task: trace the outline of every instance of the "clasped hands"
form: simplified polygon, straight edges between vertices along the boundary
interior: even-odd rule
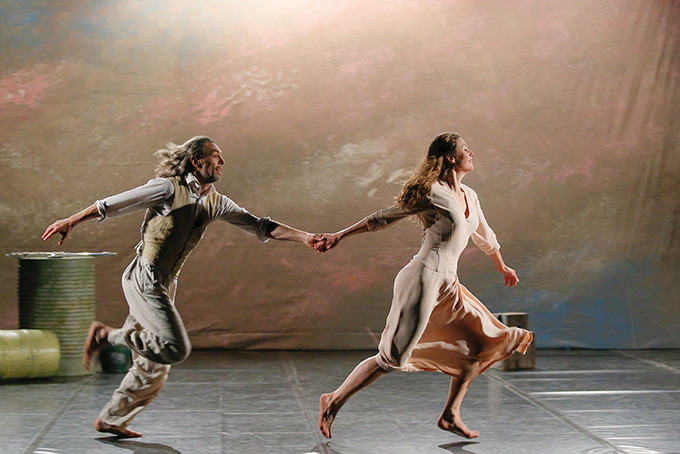
[[[325,252],[335,247],[339,243],[340,239],[340,235],[336,233],[337,234],[316,234],[312,235],[312,238],[308,245],[312,248],[316,250],[321,253]]]

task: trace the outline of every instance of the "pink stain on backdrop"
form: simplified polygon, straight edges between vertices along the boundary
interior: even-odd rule
[[[65,66],[64,62],[54,65],[38,63],[29,69],[22,69],[11,72],[3,76],[0,80],[0,116],[8,115],[14,107],[27,107],[32,109],[36,109],[45,97],[49,89],[61,81],[61,74]]]
[[[235,69],[226,63],[224,67],[216,69],[186,80],[181,88],[181,94],[157,98],[143,107],[137,112],[123,118],[123,122],[132,125],[132,129],[142,128],[147,131],[162,127],[167,121],[174,123],[195,122],[201,125],[206,125],[223,121],[231,115],[234,109],[239,109],[242,116],[249,116],[271,109],[278,98],[298,88],[296,82],[297,74],[295,70],[273,70],[254,66],[247,69]]]
[[[572,163],[562,165],[554,174],[554,181],[564,184],[569,184],[580,183],[589,188],[596,187],[611,178],[616,174],[616,168],[603,166],[602,163],[591,157],[582,158],[577,166]]]
[[[393,49],[384,46],[380,48],[370,50],[359,55],[353,61],[340,65],[340,71],[346,76],[357,76],[367,74],[371,74],[376,71],[376,68],[381,68],[386,66],[395,61],[398,57],[396,53]],[[330,54],[328,55],[327,60],[332,58]]]

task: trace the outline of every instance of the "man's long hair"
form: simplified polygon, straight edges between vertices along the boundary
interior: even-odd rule
[[[456,133],[441,133],[433,139],[429,147],[427,156],[421,161],[405,184],[401,191],[396,198],[396,202],[399,207],[415,212],[421,211],[429,206],[428,196],[435,181],[443,179],[446,173],[452,169],[453,165],[446,160],[446,156],[451,155],[455,156],[456,152],[456,142],[461,136]],[[423,218],[419,216],[422,223],[426,222]]]
[[[189,160],[193,157],[199,159],[205,156],[205,145],[213,140],[206,136],[197,136],[187,140],[183,145],[177,145],[173,143],[166,144],[166,148],[161,149],[155,152],[155,156],[160,157],[160,161],[156,168],[155,177],[165,177],[182,176],[192,171],[194,167]]]

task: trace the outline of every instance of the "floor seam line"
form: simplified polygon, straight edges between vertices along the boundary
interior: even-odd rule
[[[323,440],[317,432],[313,417],[309,415],[309,412],[306,407],[302,385],[299,380],[299,376],[297,370],[293,364],[289,354],[285,351],[280,353],[280,354],[284,361],[283,362],[284,368],[291,380],[291,384],[302,413],[304,417],[305,424],[310,432],[316,444],[315,448],[319,447],[323,450],[323,454],[328,454],[329,452],[326,448],[325,440]]]
[[[575,422],[565,415],[540,401],[531,397],[531,396],[516,386],[499,376],[494,374],[485,374],[487,377],[500,383],[510,391],[534,405],[546,411],[566,424],[577,430],[595,441],[604,445],[612,449],[617,453],[622,454],[626,454],[614,445],[606,440],[598,436]]]
[[[655,367],[660,368],[667,370],[676,374],[680,374],[680,370],[668,365],[652,360],[637,357],[626,352],[618,350],[613,350],[613,352],[621,356],[632,359],[651,365]]]
[[[87,377],[79,386],[62,406],[50,419],[37,434],[24,452],[24,454],[33,454],[46,435],[76,399],[78,395],[83,389],[91,377]]]

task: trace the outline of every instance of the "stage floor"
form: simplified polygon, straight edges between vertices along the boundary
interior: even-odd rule
[[[415,454],[427,453],[530,454],[680,453],[680,350],[627,351],[574,351],[538,350],[535,370],[510,373],[492,369],[475,380],[463,404],[463,417],[469,427],[482,433],[480,437],[471,441],[437,429],[436,422],[446,398],[449,378],[438,373],[392,373],[350,399],[333,424],[333,439],[324,440],[317,428],[319,394],[335,389],[354,365],[372,352],[246,352],[196,351],[185,363],[175,366],[161,395],[129,427],[144,434],[143,438],[122,440],[96,432],[91,424],[121,379],[121,374],[100,374],[68,380],[31,381],[0,384],[0,452],[4,454],[54,453],[75,454],[123,453],[244,454],[252,453]]]

